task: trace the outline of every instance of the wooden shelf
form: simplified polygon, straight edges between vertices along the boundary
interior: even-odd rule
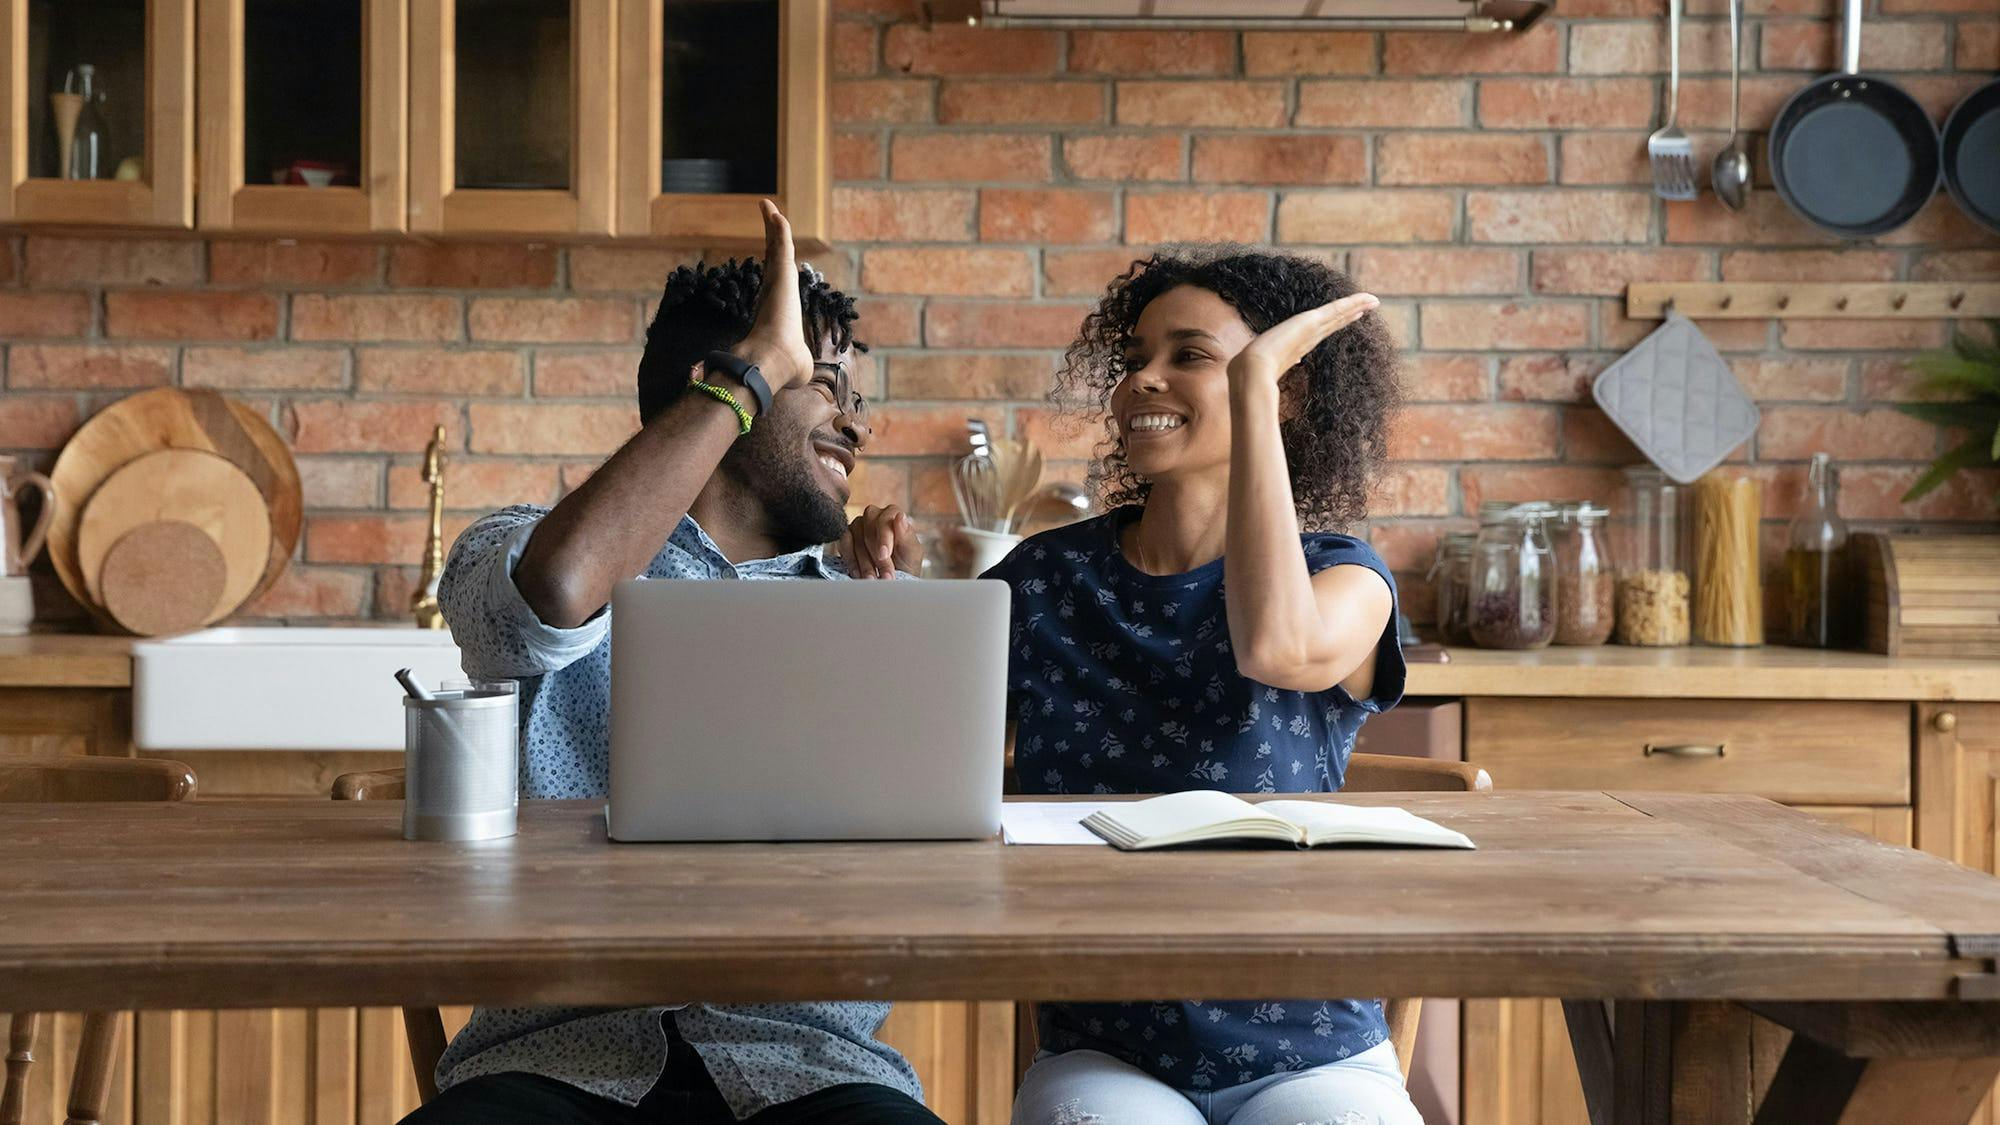
[[[1626,315],[1633,319],[1663,319],[1669,308],[1691,319],[1897,319],[1988,318],[2000,316],[2000,285],[1945,282],[1834,283],[1828,284],[1694,282],[1690,283],[1637,283],[1628,287]]]

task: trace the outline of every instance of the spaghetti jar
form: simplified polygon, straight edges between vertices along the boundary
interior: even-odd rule
[[[1696,561],[1695,632],[1701,643],[1722,646],[1755,646],[1763,644],[1763,605],[1760,558],[1761,485],[1756,479],[1732,473],[1710,472],[1691,487]]]

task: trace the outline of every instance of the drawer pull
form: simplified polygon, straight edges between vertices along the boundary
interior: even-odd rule
[[[1719,743],[1711,745],[1697,744],[1681,744],[1659,745],[1648,743],[1643,746],[1643,756],[1667,755],[1683,758],[1701,758],[1705,757],[1720,758],[1725,756],[1725,744]]]

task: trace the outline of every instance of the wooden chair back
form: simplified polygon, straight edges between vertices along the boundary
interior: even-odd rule
[[[168,801],[191,800],[198,785],[189,766],[173,761],[102,757],[38,757],[0,756],[0,803]],[[65,1125],[100,1125],[107,1102],[115,1053],[123,1012],[92,1012],[84,1015],[66,1108]],[[26,1111],[26,1086],[40,1023],[40,1013],[15,1013],[10,1018],[4,1081],[0,1086],[0,1125],[21,1125]]]
[[[402,1012],[416,1085],[422,1102],[427,1104],[437,1096],[436,1067],[447,1045],[441,1011],[433,1007],[403,1007]],[[332,796],[334,800],[402,800],[405,796],[405,770],[401,768],[351,773],[338,776],[333,783]]]
[[[1410,792],[1488,792],[1493,786],[1486,770],[1468,763],[1355,752],[1349,759],[1342,792],[1353,793]],[[1383,1001],[1385,1020],[1406,1080],[1409,1075],[1419,1023],[1421,1003],[1420,998],[1390,998]],[[1035,1004],[1016,1004],[1016,1061],[1017,1085],[1039,1050]]]
[[[197,783],[191,768],[181,763],[163,760],[83,756],[39,757],[0,756],[0,803],[69,802],[177,801],[193,798]]]

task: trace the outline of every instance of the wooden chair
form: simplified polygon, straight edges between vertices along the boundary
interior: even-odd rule
[[[69,802],[182,801],[194,797],[197,781],[189,766],[173,761],[102,757],[36,757],[0,756],[0,803]],[[84,1017],[68,1095],[65,1125],[100,1125],[107,1100],[122,1012],[91,1012]],[[10,1021],[4,1083],[0,1088],[0,1125],[21,1125],[26,1109],[26,1081],[34,1060],[33,1049],[40,1023],[40,1013],[13,1013]]]
[[[1355,753],[1350,756],[1342,793],[1416,792],[1488,792],[1493,787],[1487,771],[1473,764],[1377,754]],[[1421,1003],[1419,998],[1391,998],[1383,1001],[1385,1019],[1404,1074],[1408,1078],[1415,1047]],[[1038,1050],[1035,1006],[1029,1002],[1016,1005],[1016,1072],[1018,1085]]]
[[[430,1007],[403,1007],[402,1013],[415,1079],[421,1102],[428,1103],[437,1097],[436,1067],[447,1045],[442,1016],[438,1008]],[[333,784],[332,797],[336,800],[402,800],[405,796],[405,771],[402,767],[383,770],[351,773],[338,776]]]

